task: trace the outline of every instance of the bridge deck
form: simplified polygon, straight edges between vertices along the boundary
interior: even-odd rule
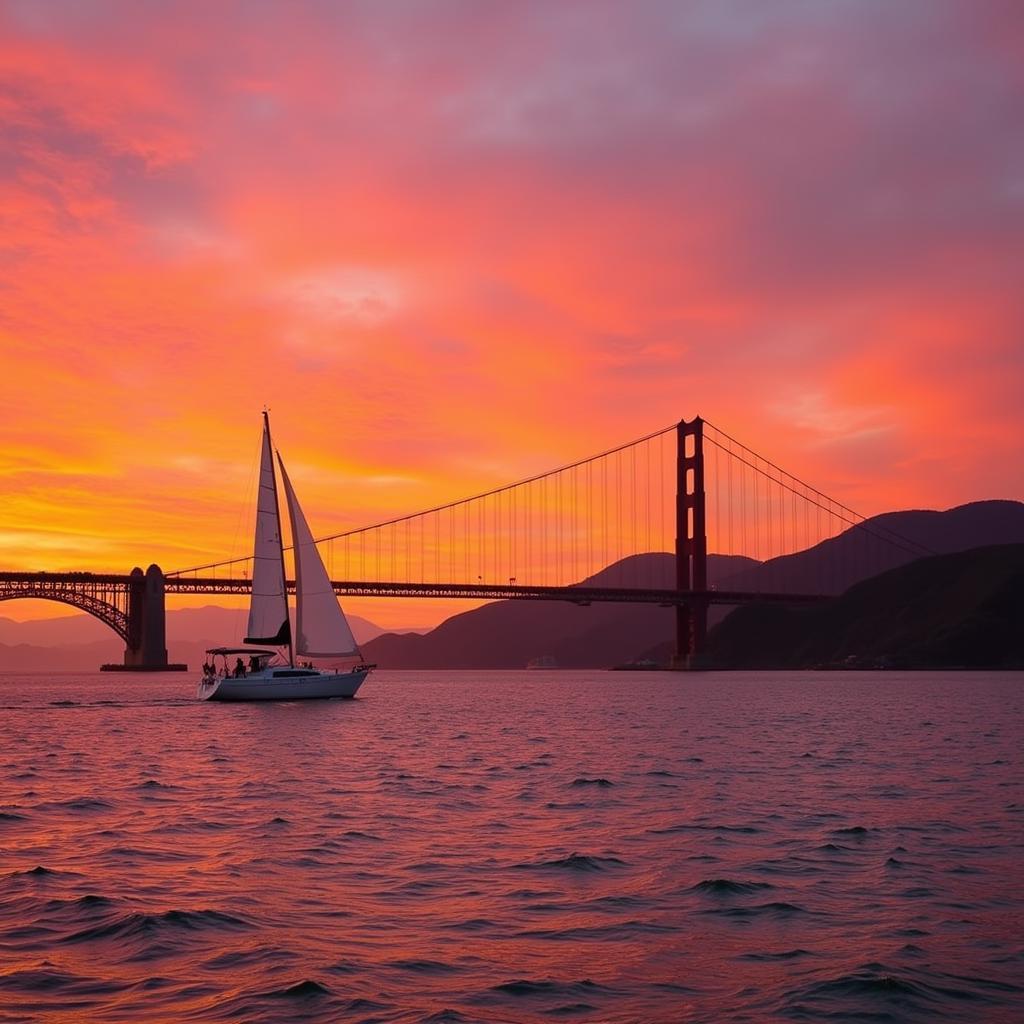
[[[687,592],[667,588],[556,586],[533,586],[510,584],[412,583],[353,581],[331,581],[337,595],[357,596],[484,600],[536,600],[565,601],[584,605],[597,602],[641,603],[669,606],[694,603],[733,605],[767,602],[776,603],[809,603],[827,599],[829,595],[819,594],[747,592],[715,589]],[[70,587],[127,586],[130,580],[128,575],[81,573],[22,573],[0,572],[0,584],[11,584]],[[248,594],[251,589],[251,580],[244,578],[229,578],[172,576],[165,579],[165,591],[170,594]],[[286,582],[289,590],[294,592],[294,580]]]

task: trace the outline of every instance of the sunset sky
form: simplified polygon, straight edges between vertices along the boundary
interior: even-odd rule
[[[0,568],[125,570],[154,561],[170,569],[244,552],[263,405],[316,534],[334,532],[490,488],[700,414],[863,513],[1024,495],[1024,12],[1019,2],[482,3],[472,2],[140,3],[0,2]],[[391,624],[424,618],[406,605]]]

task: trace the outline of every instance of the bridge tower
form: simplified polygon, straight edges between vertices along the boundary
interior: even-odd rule
[[[129,578],[128,611],[128,638],[124,656],[124,666],[139,669],[162,669],[168,666],[166,646],[165,621],[165,585],[163,573],[157,565],[151,564],[144,574],[140,567],[134,568]]]
[[[676,649],[672,664],[673,669],[684,670],[699,667],[700,658],[704,654],[707,630],[707,554],[703,422],[699,416],[690,421],[681,420],[677,427],[676,559],[676,590],[702,595],[682,604],[676,605]]]

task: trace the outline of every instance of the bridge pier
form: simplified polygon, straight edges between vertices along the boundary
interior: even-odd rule
[[[703,423],[699,416],[690,421],[681,420],[677,427],[676,552],[676,591],[703,594],[707,594],[707,555]],[[699,668],[706,646],[708,601],[704,598],[695,598],[691,601],[675,605],[676,648],[671,667],[681,671]]]
[[[128,638],[124,655],[124,667],[137,670],[162,670],[168,667],[166,644],[165,603],[165,585],[163,573],[157,565],[151,564],[144,574],[140,567],[134,568],[129,578],[128,612]]]

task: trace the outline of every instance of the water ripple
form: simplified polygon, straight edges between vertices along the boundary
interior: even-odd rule
[[[0,1024],[94,1021],[98,1024],[269,1024],[357,1022],[384,1024],[537,1024],[544,1021],[658,1022],[863,1021],[1013,1024],[1024,1019],[1020,821],[1024,815],[1024,692],[1019,675],[656,674],[631,683],[628,695],[610,673],[380,673],[353,702],[211,707],[190,700],[192,681],[170,676],[135,683],[102,675],[0,678]]]

